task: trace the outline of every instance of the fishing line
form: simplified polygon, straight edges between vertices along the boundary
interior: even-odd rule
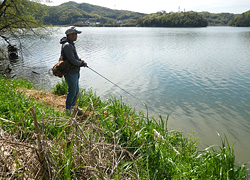
[[[132,97],[139,101],[141,103],[147,108],[146,104],[141,100],[129,92],[118,85],[107,78],[93,69],[87,66],[87,68],[94,72],[95,73],[103,78],[117,87],[128,94]],[[22,67],[25,67],[31,69],[34,67],[29,67],[32,66],[37,65],[43,63],[51,63],[55,61],[50,59],[48,60],[41,61],[32,63],[28,64],[30,65],[28,66],[22,65]],[[31,71],[36,74],[41,74],[33,70]],[[51,74],[51,72],[49,72],[53,69],[51,68],[48,73]],[[16,66],[18,66],[17,64]]]
[[[89,69],[100,76],[114,85],[128,94],[140,102],[146,107],[147,107],[145,103],[143,102],[138,98],[124,89],[122,88],[118,85],[110,80],[99,73],[91,68],[87,66],[88,70]]]

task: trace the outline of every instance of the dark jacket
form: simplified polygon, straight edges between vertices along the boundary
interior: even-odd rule
[[[78,56],[74,43],[66,37],[64,37],[60,40],[60,44],[62,44],[61,55],[63,58],[63,60],[68,60],[70,62],[71,66],[69,73],[79,73],[80,69],[80,67],[83,67],[84,65],[84,64],[80,59]]]

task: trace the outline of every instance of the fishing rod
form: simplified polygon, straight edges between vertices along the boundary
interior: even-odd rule
[[[124,89],[119,86],[118,85],[107,78],[105,77],[101,74],[94,70],[88,66],[86,67],[89,69],[100,76],[114,85],[128,94],[140,102],[146,107],[147,107],[145,103],[135,96]]]
[[[124,89],[122,88],[118,85],[107,78],[93,69],[87,66],[88,70],[89,69],[103,78],[111,83],[117,87],[131,96],[140,102],[146,107],[147,107],[145,103],[141,100],[135,96]],[[35,65],[43,63],[53,62],[50,60],[51,59],[47,60],[46,60],[33,63],[29,64],[30,65]],[[29,69],[33,68],[28,66],[23,65],[22,66],[27,68],[31,68]],[[41,73],[35,72],[33,69],[32,72],[36,74],[40,74]],[[50,68],[49,72],[51,70]]]

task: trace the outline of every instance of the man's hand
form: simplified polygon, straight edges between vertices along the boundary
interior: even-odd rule
[[[83,67],[88,67],[86,62],[84,60],[80,60],[83,62]]]

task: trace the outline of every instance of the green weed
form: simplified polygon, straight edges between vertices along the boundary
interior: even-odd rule
[[[34,125],[32,116],[28,113],[31,107],[35,107],[37,119],[39,120],[39,126],[43,143],[48,168],[43,172],[47,172],[47,179],[144,179],[167,180],[171,179],[175,180],[184,179],[218,179],[222,180],[235,179],[246,179],[246,169],[244,164],[237,167],[235,160],[235,154],[226,137],[221,139],[222,145],[218,147],[212,146],[200,151],[198,147],[198,140],[193,138],[193,134],[185,138],[181,132],[167,129],[168,116],[165,120],[160,116],[157,118],[151,118],[123,103],[121,99],[111,98],[104,102],[91,91],[82,90],[77,104],[84,109],[84,116],[69,119],[65,114],[58,112],[51,108],[24,96],[17,88],[26,87],[32,88],[30,83],[26,81],[14,80],[7,80],[0,77],[0,117],[6,120],[0,120],[1,128],[14,135],[23,141],[33,144],[37,141],[34,135]],[[21,174],[16,174],[12,177],[19,177],[25,173],[28,178],[35,176],[26,171],[22,171],[29,167],[27,164],[22,165],[24,152],[16,150],[15,164],[17,164]],[[8,172],[1,168],[9,165],[4,164],[0,169],[3,174]],[[38,179],[43,176],[36,173]],[[18,156],[22,157],[22,162]],[[4,163],[8,163],[2,159]],[[10,123],[7,120],[14,123]]]
[[[53,93],[57,95],[63,95],[67,94],[68,90],[68,86],[64,78],[62,78],[62,81],[56,84],[54,88],[53,89]]]

